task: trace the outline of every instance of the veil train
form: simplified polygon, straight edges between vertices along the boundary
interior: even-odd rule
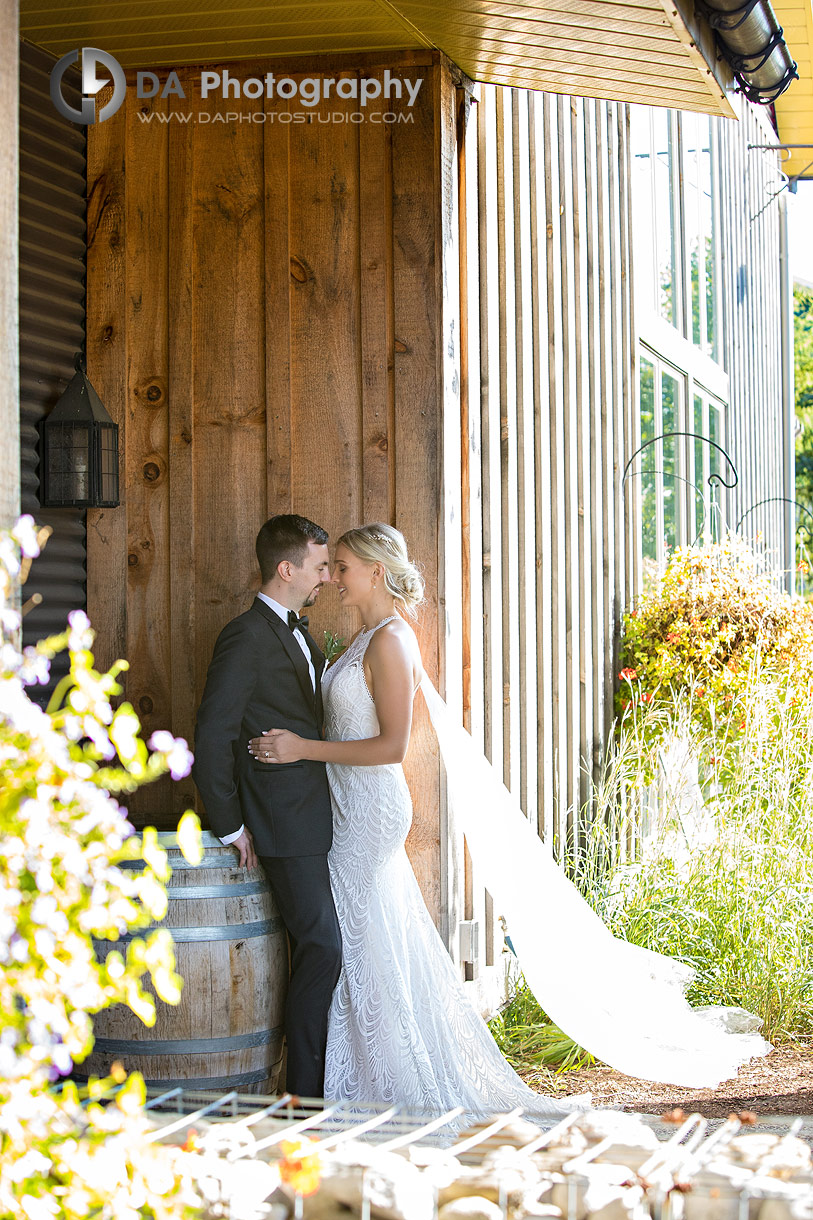
[[[742,1064],[773,1049],[759,1034],[760,1019],[740,1008],[712,1007],[691,1009],[684,994],[695,973],[684,964],[614,937],[570,882],[470,735],[456,723],[426,674],[421,684],[446,771],[449,799],[457,828],[464,834],[477,873],[507,921],[525,979],[542,1008],[560,1028],[599,1059],[629,1076],[695,1088],[711,1088],[734,1075]]]

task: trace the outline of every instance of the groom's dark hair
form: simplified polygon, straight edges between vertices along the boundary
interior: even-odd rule
[[[280,514],[271,518],[261,527],[256,540],[256,552],[261,572],[262,583],[265,583],[274,577],[279,563],[285,560],[300,568],[305,559],[309,541],[322,545],[327,543],[328,535],[326,531],[310,520],[296,514]]]

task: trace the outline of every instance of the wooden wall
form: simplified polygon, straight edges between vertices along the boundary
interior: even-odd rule
[[[19,439],[18,352],[18,90],[19,86],[18,29],[18,0],[8,0],[0,9],[0,101],[5,127],[5,134],[0,150],[0,376],[3,387],[0,411],[0,529],[9,529],[19,515],[20,499]]]
[[[475,108],[458,99],[463,369],[459,483],[453,485],[447,473],[446,553],[462,572],[462,611],[447,624],[447,692],[543,836],[556,845],[574,831],[611,722],[617,622],[636,580],[631,512],[626,519],[619,478],[635,440],[628,119],[625,105],[484,86]],[[475,918],[485,933],[484,957],[468,974],[492,964],[494,914],[459,845],[450,847],[447,865],[449,894],[458,918]],[[454,525],[458,497],[460,527]]]
[[[732,530],[750,507],[772,497],[794,496],[795,474],[792,466],[793,442],[787,436],[794,412],[786,420],[783,409],[783,323],[780,247],[781,212],[779,198],[784,184],[776,152],[748,147],[773,143],[777,136],[760,109],[744,103],[739,123],[719,121],[726,371],[730,374],[729,445],[739,473],[739,484],[729,501],[729,523]],[[792,518],[788,520],[788,506],[775,501],[749,511],[740,529],[743,537],[766,554],[772,568],[779,574],[787,567],[786,539],[793,534]]]
[[[441,267],[451,228],[442,213],[441,166],[453,127],[453,85],[437,53],[406,53],[402,56],[230,65],[231,76],[249,77],[270,70],[300,76],[397,73],[424,81],[408,123],[374,122],[370,113],[405,108],[370,102],[365,123],[319,122],[320,115],[357,111],[353,101],[323,102],[307,123],[215,121],[214,115],[280,110],[277,101],[203,102],[193,86],[199,72],[181,74],[188,100],[137,100],[133,88],[119,114],[89,132],[88,362],[91,379],[121,430],[123,506],[89,517],[88,602],[103,661],[122,655],[130,660],[126,691],[148,731],[165,726],[190,740],[212,646],[221,626],[248,606],[260,581],[252,548],[258,528],[270,514],[297,510],[325,526],[333,537],[364,520],[389,520],[403,530],[426,575],[428,599],[418,628],[427,671],[437,680],[442,667],[443,634],[438,631],[441,406],[447,374],[439,340],[447,321],[442,300]],[[436,752],[421,706],[406,768],[417,808],[410,853],[431,910],[440,912],[439,781]],[[146,788],[131,804],[137,817],[164,824],[195,799],[190,783]],[[331,590],[313,612],[317,638],[325,627],[349,637],[355,624]],[[180,123],[175,112],[189,110],[192,121]]]

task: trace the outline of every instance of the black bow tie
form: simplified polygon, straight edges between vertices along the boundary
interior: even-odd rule
[[[293,631],[298,628],[302,631],[307,631],[309,620],[307,615],[298,616],[293,610],[289,610],[287,620],[289,628]]]

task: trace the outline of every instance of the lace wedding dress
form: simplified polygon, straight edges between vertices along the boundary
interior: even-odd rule
[[[552,1117],[567,1113],[571,1106],[543,1098],[525,1086],[500,1053],[486,1025],[469,1000],[459,976],[427,910],[403,845],[412,820],[412,803],[401,765],[349,766],[327,764],[334,816],[334,843],[328,859],[332,886],[343,942],[343,966],[329,1015],[325,1095],[329,1099],[401,1103],[414,1112],[437,1112],[459,1106],[476,1113],[494,1113],[519,1106],[539,1115]],[[322,685],[328,739],[355,740],[376,736],[379,730],[375,707],[365,680],[362,657],[381,623],[361,633],[324,675]]]
[[[577,1097],[558,1104],[529,1090],[507,1064],[469,998],[425,906],[403,845],[413,816],[411,801],[401,766],[328,766],[334,821],[334,841],[328,860],[343,944],[343,968],[330,1009],[325,1086],[326,1098],[401,1103],[416,1111],[438,1111],[460,1105],[473,1112],[491,1113],[520,1105],[535,1115],[554,1116],[585,1105]],[[527,982],[546,1013],[569,1035],[599,1058],[631,1076],[693,1087],[712,1087],[735,1074],[741,1064],[772,1049],[758,1034],[759,1020],[743,1010],[734,1008],[691,1009],[684,994],[694,974],[685,964],[616,939],[577,892],[471,737],[453,719],[426,675],[421,683],[445,766],[451,816],[465,836],[478,875],[506,919]],[[380,729],[363,670],[363,654],[381,623],[361,633],[322,678],[327,735],[331,740],[358,740],[376,735]]]

